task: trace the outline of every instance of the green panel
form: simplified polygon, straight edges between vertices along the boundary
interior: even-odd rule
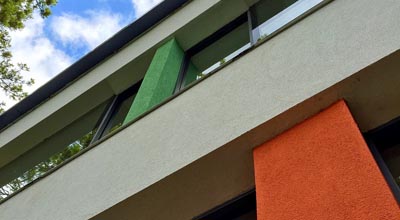
[[[194,64],[190,61],[189,64],[186,74],[185,79],[184,86],[186,86],[194,81],[200,76],[200,72]]]
[[[174,38],[160,47],[156,52],[143,80],[143,81],[134,101],[124,121],[124,124],[134,119],[156,105],[160,103],[173,94],[180,69],[184,56],[184,52]]]

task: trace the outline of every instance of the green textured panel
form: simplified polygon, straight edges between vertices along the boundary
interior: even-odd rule
[[[184,52],[180,47],[176,40],[172,39],[166,43],[157,50],[147,71],[137,95],[124,121],[124,124],[134,119],[172,95],[174,90],[184,56]]]
[[[185,79],[184,86],[186,86],[196,80],[197,78],[200,74],[200,72],[194,64],[190,61],[189,64],[186,74]]]

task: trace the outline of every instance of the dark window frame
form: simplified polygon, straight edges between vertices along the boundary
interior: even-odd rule
[[[111,98],[112,100],[107,107],[101,118],[101,121],[97,131],[92,140],[89,146],[104,138],[105,137],[104,133],[112,117],[116,112],[118,106],[126,99],[131,95],[138,92],[139,89],[142,82],[142,80],[139,81],[121,93],[117,95],[115,95]]]
[[[399,139],[398,136],[400,133],[400,117],[398,117],[389,122],[369,131],[364,133],[364,137],[371,152],[374,158],[394,196],[399,205],[400,203],[400,188],[397,184],[393,176],[385,162],[381,154],[384,149],[394,143],[396,138]]]
[[[202,214],[198,216],[193,218],[192,220],[227,220],[239,217],[253,210],[256,210],[256,195],[255,188],[249,191],[238,196]]]
[[[175,88],[174,93],[175,94],[183,90],[188,68],[189,67],[189,63],[192,57],[201,51],[214,43],[241,25],[247,22],[251,24],[251,21],[250,11],[246,11],[246,12],[242,14],[224,26],[195,45],[189,49],[185,51],[184,58],[180,70]],[[251,47],[245,50],[250,49],[253,44],[253,34],[251,25],[249,27],[249,34]]]

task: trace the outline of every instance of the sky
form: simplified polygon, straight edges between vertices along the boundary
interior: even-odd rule
[[[26,79],[33,78],[36,83],[32,86],[24,88],[26,92],[31,93],[38,88],[106,40],[112,36],[125,26],[129,24],[163,0],[58,0],[58,4],[52,8],[52,15],[43,20],[38,14],[33,15],[33,19],[27,21],[23,30],[14,31],[10,33],[12,39],[11,44],[11,51],[13,55],[13,62],[18,63],[26,63],[29,67],[31,71],[22,73]],[[17,102],[8,99],[2,91],[0,91],[0,101],[6,101],[6,110]]]

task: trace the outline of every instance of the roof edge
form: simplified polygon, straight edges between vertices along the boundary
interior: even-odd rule
[[[66,87],[70,83],[79,77],[84,75],[91,69],[102,61],[110,56],[130,42],[155,25],[160,21],[182,6],[190,0],[165,0],[133,22],[122,29],[113,36],[104,42],[50,80],[27,97],[0,115],[0,132],[27,113],[48,99],[54,94]]]

